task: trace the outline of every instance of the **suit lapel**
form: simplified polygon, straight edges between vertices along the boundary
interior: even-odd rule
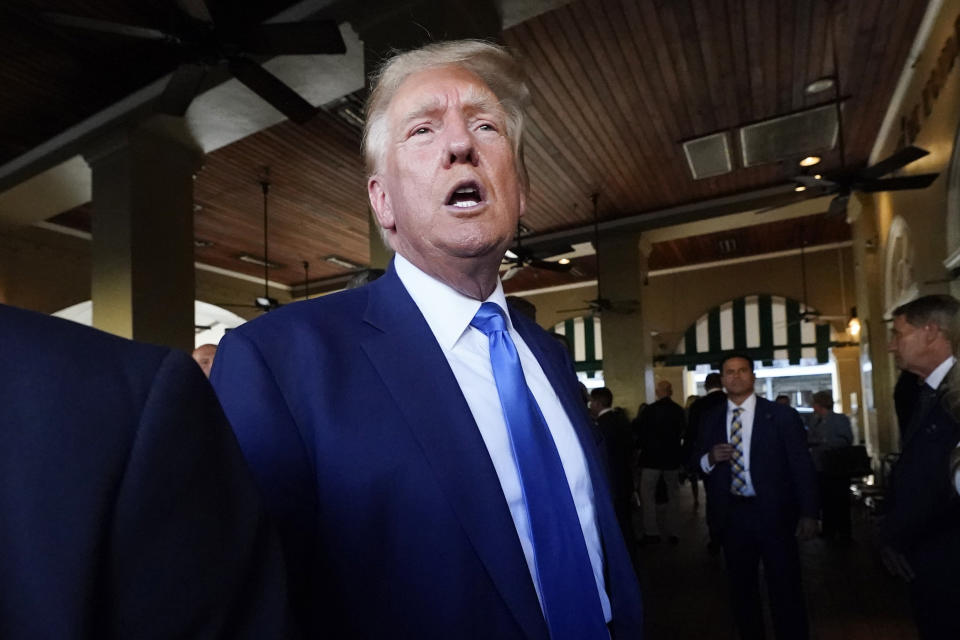
[[[763,465],[758,465],[760,458],[767,449],[767,440],[771,435],[772,414],[769,410],[766,399],[757,397],[754,409],[750,451],[748,455],[751,481],[755,492],[759,495],[758,477],[757,470]]]
[[[401,414],[416,439],[473,546],[503,598],[529,638],[546,638],[547,631],[522,549],[496,473],[480,433],[454,375],[428,325],[391,266],[384,276],[370,285],[370,298],[364,320],[381,331],[363,340],[362,347],[398,406]]]
[[[937,425],[929,423],[931,415],[940,405],[949,387],[949,383],[953,367],[944,377],[940,384],[937,388],[932,399],[927,406],[923,406],[921,402],[918,401],[915,411],[922,411],[923,414],[910,419],[910,426],[901,446],[901,450],[905,449],[917,433],[928,428],[936,428]]]

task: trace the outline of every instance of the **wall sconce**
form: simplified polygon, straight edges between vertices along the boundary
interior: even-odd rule
[[[851,308],[850,316],[847,327],[847,331],[852,337],[856,338],[859,336],[861,329],[861,324],[857,316],[856,306]]]

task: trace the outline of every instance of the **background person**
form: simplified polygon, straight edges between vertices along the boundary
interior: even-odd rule
[[[684,459],[693,482],[699,481],[702,471],[700,465],[700,456],[697,449],[699,438],[703,428],[703,417],[718,407],[726,404],[726,396],[723,391],[721,376],[716,372],[711,372],[706,377],[704,383],[706,394],[693,404],[690,408],[687,420],[687,428],[684,438]],[[706,518],[710,537],[706,548],[711,555],[717,555],[720,551],[719,538],[712,528],[710,518]]]
[[[807,449],[804,429],[795,412],[789,408],[756,396],[754,392],[755,378],[752,359],[739,355],[730,355],[720,363],[722,382],[727,394],[727,403],[706,415],[701,430],[701,467],[706,476],[708,521],[720,540],[725,556],[735,620],[742,640],[762,639],[765,635],[759,592],[759,564],[763,563],[776,637],[780,640],[809,638],[809,631],[802,587],[797,537],[808,539],[816,534],[819,509],[814,468]]]
[[[627,547],[635,561],[636,537],[633,528],[633,438],[629,422],[623,409],[613,407],[613,394],[607,387],[591,389],[589,408],[600,432],[609,471],[609,475],[615,509]]]
[[[200,367],[206,377],[209,378],[216,353],[217,345],[207,343],[198,347],[192,352],[192,357]]]
[[[812,395],[812,405],[814,416],[808,435],[808,441],[811,447],[811,454],[818,473],[822,509],[821,536],[830,539],[836,537],[844,541],[849,541],[851,534],[850,501],[850,479],[845,469],[838,469],[831,465],[830,451],[853,445],[853,435],[850,420],[846,415],[833,412],[834,402],[830,390],[821,390]]]
[[[683,460],[682,451],[682,439],[685,428],[684,409],[672,400],[672,386],[669,381],[661,380],[655,386],[656,401],[647,406],[637,420],[636,431],[638,435],[640,448],[639,465],[641,469],[641,500],[643,512],[644,544],[661,542],[661,530],[671,544],[679,542],[677,534],[677,511],[679,470]],[[667,492],[667,501],[662,510],[663,518],[660,522],[656,501],[657,484],[662,476]]]
[[[916,299],[894,309],[889,349],[893,354],[898,367],[916,376],[922,382],[915,393],[901,445],[901,454],[891,473],[886,512],[880,524],[880,538],[883,543],[882,558],[888,569],[909,583],[917,627],[922,639],[960,637],[960,621],[954,609],[960,600],[960,502],[949,479],[950,458],[960,440],[960,425],[948,399],[954,397],[953,381],[956,359],[952,352],[953,334],[960,302],[948,295],[928,295]]]

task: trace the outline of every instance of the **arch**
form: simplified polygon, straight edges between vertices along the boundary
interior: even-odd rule
[[[893,220],[888,233],[884,262],[884,289],[885,313],[890,314],[894,308],[917,297],[919,293],[919,287],[914,273],[915,255],[915,248],[909,224],[902,216],[896,215]]]
[[[232,329],[244,323],[245,319],[221,307],[195,299],[194,303],[195,313],[195,346],[209,343],[217,345],[227,329]],[[92,326],[92,300],[87,300],[57,311],[51,315],[73,321],[88,326]]]
[[[589,314],[584,316],[573,318],[569,318],[556,324],[553,329],[555,333],[565,336],[570,353],[574,363],[575,370],[579,372],[585,372],[591,379],[597,372],[602,370],[602,357],[601,320],[598,315]]]
[[[816,312],[795,299],[767,294],[755,294],[733,299],[710,309],[687,328],[674,352],[659,359],[668,366],[686,366],[692,369],[701,364],[715,364],[729,353],[743,353],[762,363],[783,359],[798,365],[803,358],[815,359],[819,363],[829,362],[829,348],[835,344],[836,333],[830,325],[801,319],[800,314],[805,311]]]
[[[953,150],[949,166],[947,190],[946,224],[947,258],[945,266],[951,270],[956,269],[960,264],[960,126],[958,126],[954,141]]]

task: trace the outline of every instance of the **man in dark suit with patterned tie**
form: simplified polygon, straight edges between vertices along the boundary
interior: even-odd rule
[[[809,634],[800,577],[800,565],[797,538],[806,539],[816,535],[818,506],[814,467],[806,446],[805,432],[795,411],[754,395],[753,361],[741,355],[730,355],[721,362],[722,383],[727,393],[727,402],[703,417],[699,450],[701,468],[706,475],[708,522],[719,538],[725,555],[735,618],[742,640],[757,640],[765,637],[759,592],[759,564],[763,563],[775,631],[778,640],[807,638]]]
[[[911,414],[904,417],[906,428],[902,425],[901,455],[892,472],[885,516],[881,522],[882,559],[889,570],[909,582],[918,630],[922,639],[960,638],[960,619],[954,610],[960,599],[960,500],[953,488],[950,478],[950,460],[960,439],[960,426],[948,402],[956,359],[952,353],[951,334],[960,303],[949,295],[927,295],[902,305],[894,310],[889,350],[893,353],[898,367],[915,375],[922,383],[916,391]]]

